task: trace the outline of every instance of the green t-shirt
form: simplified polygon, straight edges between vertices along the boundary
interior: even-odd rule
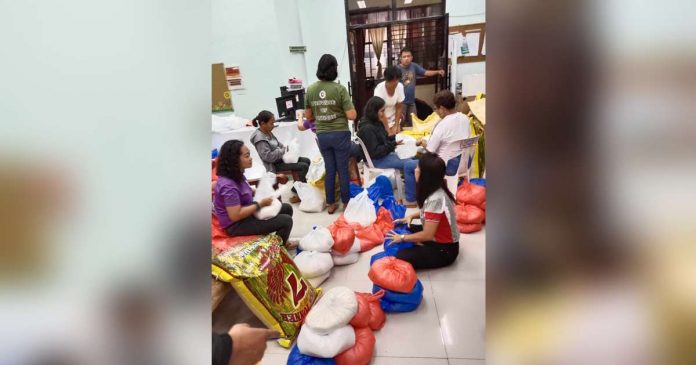
[[[315,119],[317,133],[340,131],[349,131],[348,122],[345,112],[354,109],[352,102],[345,87],[335,82],[325,81],[318,81],[308,87],[305,97],[305,108],[311,108],[313,114]]]

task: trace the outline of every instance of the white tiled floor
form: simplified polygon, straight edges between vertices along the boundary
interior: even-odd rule
[[[484,365],[485,359],[485,231],[472,234],[461,234],[460,253],[456,263],[449,267],[435,270],[421,271],[418,275],[424,286],[424,300],[417,310],[409,313],[389,314],[382,330],[375,332],[376,344],[372,365]],[[334,268],[331,277],[320,286],[326,289],[337,286],[346,286],[356,291],[370,292],[372,284],[367,276],[371,255],[383,250],[381,245],[369,252],[362,253],[360,261],[352,265]],[[302,213],[295,204],[294,223],[292,237],[301,237],[316,225],[326,226],[335,220],[340,212],[330,215],[326,213]],[[270,341],[262,365],[286,364],[289,351]]]

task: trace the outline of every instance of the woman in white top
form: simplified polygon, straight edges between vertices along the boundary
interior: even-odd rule
[[[451,176],[455,174],[458,168],[461,155],[460,141],[470,137],[470,129],[468,117],[462,113],[455,110],[456,102],[455,98],[452,92],[447,89],[437,93],[434,97],[435,112],[442,118],[433,128],[432,132],[428,140],[421,140],[417,141],[417,145],[425,147],[428,151],[436,154],[446,161],[446,175]]]
[[[399,67],[393,65],[386,68],[384,74],[385,80],[377,85],[374,90],[374,96],[382,98],[385,102],[385,114],[388,120],[389,130],[399,133],[402,116],[402,103],[405,97],[403,84],[400,83],[401,73]]]

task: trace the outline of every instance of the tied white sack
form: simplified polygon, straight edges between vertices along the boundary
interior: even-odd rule
[[[325,174],[325,169],[324,162],[322,157],[318,157],[311,161],[306,178],[307,183],[314,183],[322,178]]]
[[[329,278],[331,274],[331,270],[328,270],[330,271],[322,275],[312,278],[307,279],[314,288],[318,288],[321,284]]]
[[[296,139],[291,140],[287,145],[287,152],[285,152],[282,158],[284,163],[290,164],[293,163],[297,163],[299,159],[299,145]]]
[[[299,207],[300,211],[313,213],[320,212],[324,210],[325,200],[324,193],[315,187],[307,183],[302,182],[294,182],[294,186],[298,196],[301,201]]]
[[[321,335],[305,324],[301,330],[297,340],[297,345],[300,352],[305,355],[323,358],[332,358],[355,345],[355,332],[352,326],[346,325],[340,327],[330,333]]]
[[[288,182],[284,184],[280,184],[278,190],[280,194],[280,197],[283,202],[289,203],[290,200],[294,194],[292,191],[293,183],[289,181]]]
[[[300,240],[299,246],[302,251],[307,251],[330,252],[334,242],[330,232],[327,228],[323,227],[317,227],[311,231]]]
[[[359,255],[360,249],[360,242],[358,238],[355,238],[353,244],[350,249],[347,253],[342,255],[332,252],[332,257],[334,265],[338,266],[347,265],[353,264],[359,261],[360,253]]]
[[[416,139],[410,136],[401,134],[397,134],[395,138],[396,142],[403,141],[403,144],[397,145],[395,151],[400,159],[407,159],[415,157],[417,153]]]
[[[276,198],[281,194],[273,189],[273,185],[276,179],[276,174],[268,172],[260,179],[253,199],[258,202],[268,197],[272,197]],[[282,203],[275,198],[270,205],[262,208],[253,214],[258,220],[268,220],[278,215],[282,207]]]
[[[344,212],[344,217],[347,222],[360,224],[363,227],[367,227],[373,224],[376,220],[376,215],[373,201],[369,198],[367,190],[364,190],[349,201]]]
[[[355,294],[352,289],[343,286],[341,287],[335,287],[326,292],[312,308],[307,315],[305,322],[305,326],[309,326],[312,330],[318,334],[323,335],[330,333],[343,326],[347,325],[355,315],[358,309],[358,303]]]
[[[314,251],[303,251],[295,256],[294,261],[304,278],[312,278],[324,275],[325,274],[330,271],[334,264],[330,253]]]

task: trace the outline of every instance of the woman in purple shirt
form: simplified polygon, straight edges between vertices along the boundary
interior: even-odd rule
[[[255,235],[259,234],[264,235],[275,231],[282,239],[284,244],[288,247],[288,240],[293,224],[292,216],[293,212],[292,206],[283,202],[281,211],[276,217],[266,220],[258,220],[252,215],[262,207],[269,206],[274,198],[270,197],[257,202],[253,200],[253,192],[244,175],[244,170],[252,166],[252,160],[249,149],[240,140],[231,140],[223,143],[218,157],[217,174],[218,178],[213,197],[214,212],[218,219],[222,228],[231,236]]]

